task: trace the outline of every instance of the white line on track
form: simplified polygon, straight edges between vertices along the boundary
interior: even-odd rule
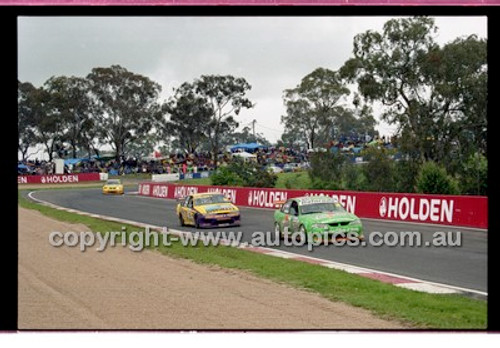
[[[438,283],[410,277],[388,272],[362,267],[344,263],[314,257],[305,255],[292,253],[287,251],[279,250],[280,253],[288,254],[317,261],[328,263],[332,265],[330,268],[334,268],[335,265],[344,268],[357,270],[356,273],[377,273],[393,277],[401,278],[406,279],[413,282],[420,283],[426,283],[431,285],[453,289],[458,291],[474,293],[480,295],[485,296],[489,295],[485,292],[477,290],[454,286],[446,284]],[[277,249],[261,247],[259,248],[269,250],[276,253]]]

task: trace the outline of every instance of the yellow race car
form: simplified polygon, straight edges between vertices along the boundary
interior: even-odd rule
[[[187,196],[178,200],[176,211],[181,226],[190,225],[200,228],[214,227],[235,226],[240,226],[241,221],[239,209],[230,202],[223,194],[215,193],[201,193]]]
[[[122,194],[124,193],[124,189],[123,185],[119,179],[109,179],[103,187],[102,189],[102,193],[105,194],[113,193],[118,194]]]

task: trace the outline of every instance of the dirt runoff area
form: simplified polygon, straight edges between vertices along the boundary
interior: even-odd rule
[[[87,227],[53,220],[36,211],[19,207],[18,329],[156,329],[193,330],[214,329],[218,330],[235,329],[386,329],[403,328],[400,323],[379,319],[365,310],[330,301],[316,294],[296,289],[253,276],[247,273],[202,265],[187,260],[170,258],[155,251],[134,252],[124,247],[111,247],[102,252],[91,249],[81,253],[78,247],[54,247],[49,244],[48,236],[52,231],[67,232],[89,231]]]

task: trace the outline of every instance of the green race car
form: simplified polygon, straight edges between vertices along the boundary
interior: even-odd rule
[[[274,225],[275,231],[282,238],[288,238],[292,235],[299,239],[305,238],[305,240],[321,238],[321,240],[336,238],[356,239],[363,239],[363,227],[359,218],[355,215],[346,211],[337,201],[330,197],[322,196],[306,196],[289,199],[274,213]]]

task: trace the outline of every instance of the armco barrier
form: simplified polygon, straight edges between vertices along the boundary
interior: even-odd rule
[[[178,173],[174,173],[172,174],[153,174],[151,178],[152,181],[155,182],[161,182],[178,181],[180,177]]]
[[[18,176],[18,184],[56,184],[75,183],[87,181],[101,181],[101,173],[79,173],[77,174],[65,174],[43,175],[26,175]]]
[[[369,218],[400,221],[428,223],[462,226],[486,229],[488,225],[488,199],[484,196],[468,196],[444,195],[390,193],[314,190],[301,190],[239,187],[223,187],[199,185],[186,185],[144,182],[139,184],[139,195],[162,198],[177,199],[193,193],[218,192],[225,194],[233,203],[239,206],[262,208],[275,208],[275,202],[301,196],[320,195],[334,197],[349,211],[363,218]]]
[[[210,176],[210,172],[206,171],[202,171],[204,172],[192,173],[180,174],[179,178],[180,180],[187,179],[192,179],[207,178]]]

